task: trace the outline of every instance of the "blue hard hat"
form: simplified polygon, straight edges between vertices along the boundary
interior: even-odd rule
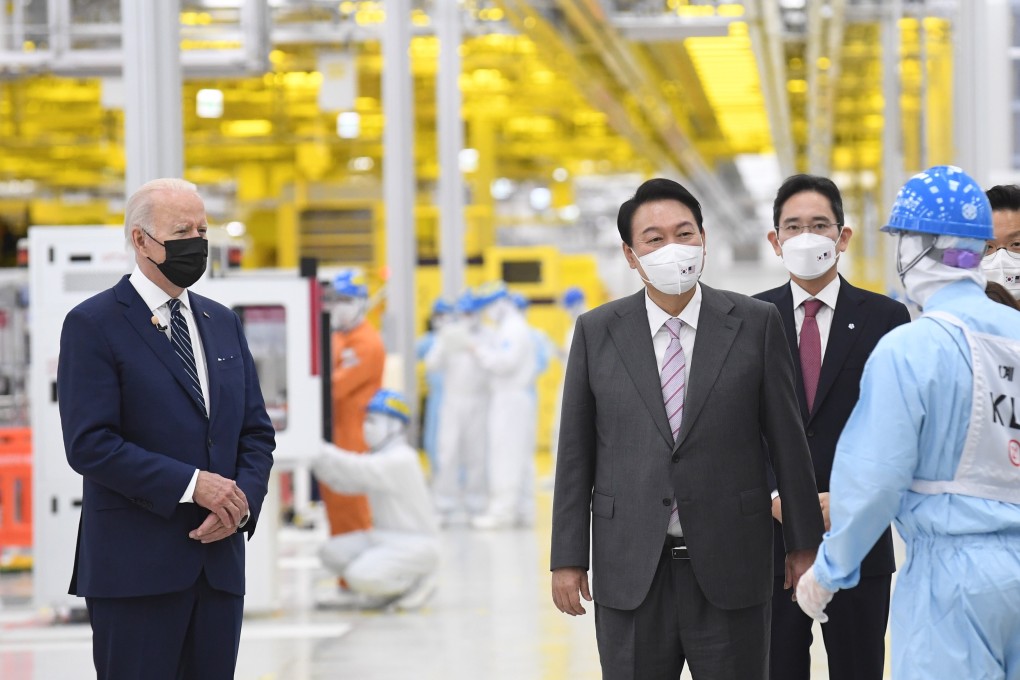
[[[524,310],[529,306],[529,301],[521,294],[516,292],[512,292],[508,294],[509,298],[519,310]]]
[[[585,294],[581,288],[576,286],[572,286],[565,291],[563,297],[563,305],[567,307],[572,307],[579,304],[584,304],[586,298]]]
[[[889,233],[902,231],[988,240],[993,238],[992,211],[985,193],[975,181],[961,169],[955,166],[943,165],[930,168],[911,177],[898,192],[888,222],[881,230]]]
[[[494,302],[508,296],[508,290],[504,281],[492,281],[477,287],[472,294],[476,304],[476,309],[481,309]]]
[[[455,311],[455,305],[445,298],[437,298],[434,303],[432,309],[432,316],[451,313]]]
[[[455,304],[456,311],[463,313],[472,313],[476,311],[476,303],[474,298],[470,291],[464,291],[458,298]]]
[[[367,412],[372,413],[379,413],[397,418],[405,424],[409,423],[411,414],[409,405],[402,394],[393,390],[383,388],[375,393],[367,406]]]
[[[333,282],[333,287],[336,294],[349,297],[368,297],[368,292],[367,283],[364,274],[357,270],[344,270],[336,276]]]

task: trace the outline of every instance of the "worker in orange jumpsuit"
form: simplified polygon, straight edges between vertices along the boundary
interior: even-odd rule
[[[334,279],[330,307],[330,317],[332,328],[332,396],[333,444],[347,451],[368,451],[362,429],[368,403],[381,388],[385,354],[384,346],[379,332],[365,319],[369,292],[362,273],[353,270],[345,270]],[[320,483],[319,488],[326,510],[331,536],[372,528],[371,511],[366,497],[362,495],[348,495],[337,493]]]

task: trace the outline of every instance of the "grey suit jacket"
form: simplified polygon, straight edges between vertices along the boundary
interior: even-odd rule
[[[771,494],[766,474],[769,451],[783,501],[785,542],[789,550],[817,548],[824,530],[811,463],[794,386],[794,367],[780,316],[774,305],[702,285],[703,296],[680,433],[674,446],[664,405],[645,306],[645,291],[592,309],[578,319],[566,370],[553,509],[551,568],[576,567],[593,568],[593,597],[599,605],[626,610],[637,608],[648,592],[664,544],[672,500],[675,495],[694,573],[708,600],[722,609],[736,609],[763,603],[773,594]]]

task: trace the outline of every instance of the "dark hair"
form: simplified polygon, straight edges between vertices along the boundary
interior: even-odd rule
[[[1010,292],[1005,287],[998,283],[994,282],[987,282],[986,287],[986,296],[990,299],[996,302],[1020,311],[1020,305]]]
[[[664,178],[656,178],[644,182],[637,190],[634,196],[623,203],[620,208],[617,221],[619,233],[623,241],[629,246],[633,245],[632,223],[634,214],[640,206],[646,203],[663,200],[675,200],[686,206],[694,215],[699,231],[704,234],[703,219],[700,203],[684,186],[672,180]]]
[[[1020,187],[1013,185],[997,185],[986,191],[986,195],[991,205],[992,211],[1006,210],[1009,211],[1020,211]]]
[[[773,208],[773,226],[778,228],[782,209],[786,202],[795,195],[804,192],[816,192],[828,199],[839,226],[844,226],[844,213],[841,195],[839,190],[832,180],[826,177],[806,174],[799,174],[787,178],[780,187],[777,192]]]

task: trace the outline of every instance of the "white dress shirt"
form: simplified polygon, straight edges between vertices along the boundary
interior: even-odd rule
[[[685,381],[689,379],[696,334],[702,300],[702,293],[700,284],[696,284],[695,294],[678,317],[682,322],[679,338],[684,353],[685,363]],[[657,372],[661,374],[662,367],[671,336],[665,324],[668,319],[672,318],[670,314],[663,310],[649,297],[646,290],[645,296],[646,308],[656,361]]]
[[[823,303],[815,315],[820,337],[820,349],[822,360],[824,358],[840,285],[840,279],[838,275],[828,284],[816,295],[811,295],[795,282],[791,280],[791,287],[797,336],[799,345],[801,331],[806,314],[802,304],[807,299],[817,299]]]
[[[170,313],[168,304],[170,297],[146,276],[137,265],[128,279],[164,330],[153,325],[153,332],[163,332],[170,340]],[[208,372],[204,351],[194,314],[191,309],[187,289],[179,297],[181,304],[181,312],[187,322],[196,364],[197,373],[207,408],[207,412],[211,414]],[[199,470],[196,468],[189,485],[183,495],[180,502],[192,502]]]

